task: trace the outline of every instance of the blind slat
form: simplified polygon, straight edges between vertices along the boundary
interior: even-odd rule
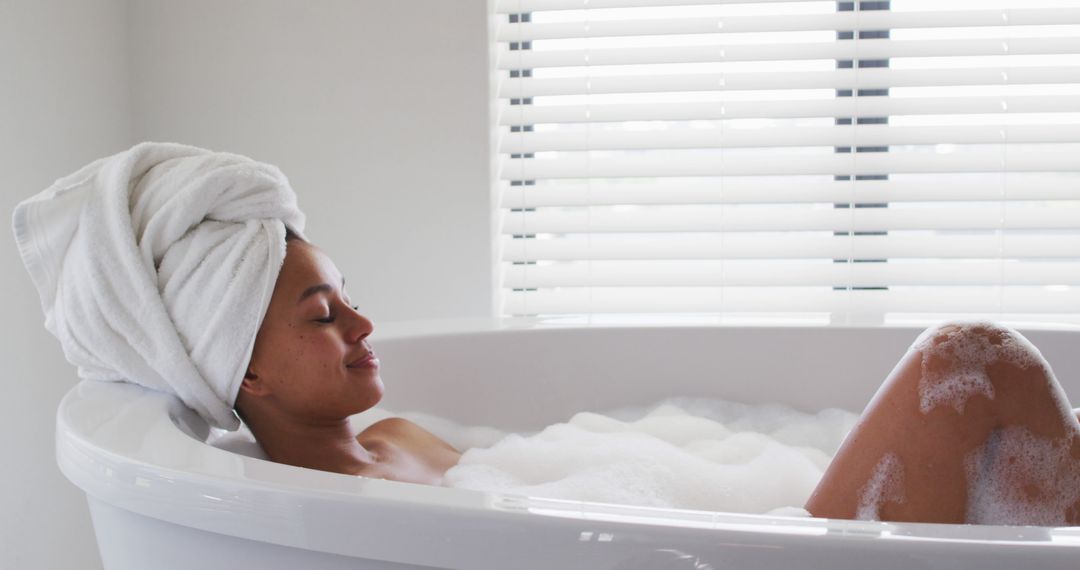
[[[938,174],[934,178],[840,181],[810,177],[773,178],[745,177],[727,177],[696,183],[665,181],[643,184],[604,184],[600,181],[544,186],[509,186],[504,181],[501,193],[501,205],[506,208],[531,208],[555,206],[685,204],[800,203],[856,202],[860,203],[970,201],[1029,201],[1080,200],[1080,175],[1068,176],[1062,173],[1029,173],[990,173],[979,176],[964,174]]]
[[[1051,171],[1080,172],[1080,161],[1076,160],[1075,145],[1067,145],[1061,152],[1051,153],[1038,149],[998,147],[942,154],[894,149],[887,153],[828,154],[824,153],[806,154],[775,152],[741,155],[716,151],[709,157],[689,157],[677,151],[655,152],[638,157],[617,158],[593,157],[583,153],[575,153],[555,159],[524,159],[504,158],[500,159],[500,177],[504,180],[533,180],[553,178],[591,178],[690,176],[799,175],[874,175],[885,173],[981,172],[1016,171]]]
[[[526,97],[593,94],[763,90],[821,89],[882,89],[895,87],[1044,84],[1080,83],[1080,66],[1048,66],[1035,67],[994,68],[904,69],[873,68],[863,69],[841,69],[830,71],[793,71],[782,73],[744,72],[673,75],[644,75],[544,78],[512,78],[503,81],[499,88],[500,97]]]
[[[567,133],[551,132],[525,132],[503,137],[499,144],[499,151],[505,153],[523,153],[551,151],[674,149],[753,147],[872,146],[947,144],[1027,143],[1066,143],[1080,140],[1080,123],[1049,125],[952,125],[928,126],[850,125],[790,127],[740,128],[714,128],[706,130],[679,130],[645,132],[606,130]]]
[[[681,121],[756,118],[786,118],[884,116],[909,115],[1036,113],[1080,112],[1080,92],[1072,95],[937,97],[903,98],[889,97],[858,98],[852,97],[802,100],[697,102],[638,104],[550,105],[500,105],[499,124],[505,126],[553,123],[613,122],[624,121]]]
[[[881,30],[886,29],[983,27],[1054,25],[1080,25],[1080,8],[1034,8],[1003,10],[987,9],[896,12],[892,11],[856,11],[815,14],[797,14],[663,19],[646,18],[622,20],[608,20],[596,19],[588,21],[547,23],[521,23],[499,26],[496,33],[499,42],[517,42],[555,39],[636,36],[711,34],[786,32],[803,31]]]
[[[1052,37],[1010,38],[1004,37],[948,40],[904,40],[876,39],[853,41],[810,42],[775,44],[672,46],[668,47],[585,49],[544,51],[524,50],[505,51],[500,54],[497,67],[504,70],[556,67],[568,67],[720,62],[813,60],[818,59],[878,59],[902,57],[985,56],[1007,56],[1041,54],[1080,54],[1080,37]]]
[[[962,259],[996,258],[1015,259],[1044,259],[1063,258],[1076,260],[1080,254],[1080,234],[1062,235],[1048,241],[1043,235],[1017,235],[1007,232],[1003,235],[957,235],[948,233],[937,235],[911,235],[903,233],[845,236],[810,234],[802,232],[780,232],[760,234],[695,234],[571,235],[553,239],[518,239],[503,235],[501,242],[502,260],[509,262],[522,262],[540,260],[665,259],[707,260],[712,259]]]
[[[601,207],[563,211],[542,210],[511,213],[505,216],[503,233],[514,235],[545,233],[661,232],[826,231],[850,231],[861,232],[907,230],[960,229],[966,230],[1035,229],[1080,230],[1080,201],[1054,207],[1027,207],[1015,204],[965,204],[952,208],[841,208],[788,205],[742,206],[728,207],[672,206],[659,210],[623,212]]]
[[[542,11],[557,11],[566,10],[638,7],[712,5],[735,4],[744,3],[748,0],[497,0],[495,10],[496,14],[515,14]],[[758,3],[778,2],[789,3],[814,2],[820,3],[822,0],[753,0]]]

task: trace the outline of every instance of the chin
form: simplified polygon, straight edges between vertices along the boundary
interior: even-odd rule
[[[383,398],[385,389],[381,380],[377,377],[376,379],[377,387],[372,389],[369,395],[369,403],[366,409],[376,406]]]

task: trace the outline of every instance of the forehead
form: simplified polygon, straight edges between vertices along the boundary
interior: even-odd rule
[[[342,282],[342,275],[329,257],[316,246],[297,240],[288,241],[286,256],[279,277],[279,284],[290,290],[302,289],[315,284],[326,283],[336,287]]]

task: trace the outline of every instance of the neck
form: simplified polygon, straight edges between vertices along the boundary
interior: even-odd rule
[[[331,421],[307,422],[280,418],[276,421],[253,422],[249,427],[259,443],[270,459],[275,462],[318,470],[354,475],[361,475],[370,470],[378,462],[378,458],[371,452],[363,447],[356,438],[347,417]]]

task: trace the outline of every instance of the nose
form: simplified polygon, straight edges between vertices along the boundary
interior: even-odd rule
[[[366,317],[350,307],[349,310],[350,319],[349,327],[347,331],[348,339],[350,343],[356,343],[361,341],[370,335],[374,329],[374,323]]]

